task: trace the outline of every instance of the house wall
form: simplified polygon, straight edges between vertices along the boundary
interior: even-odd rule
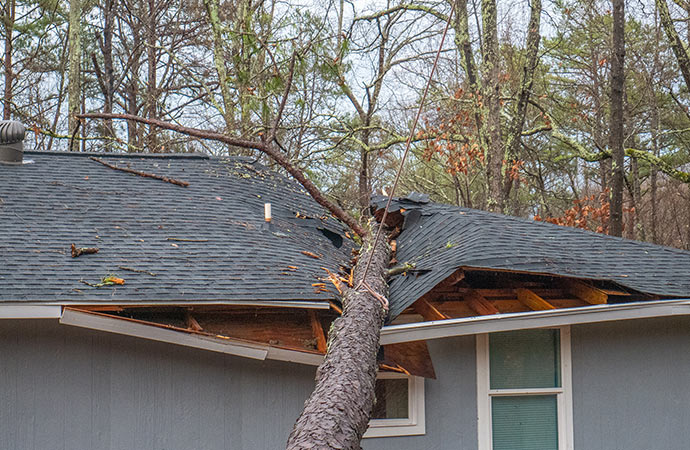
[[[690,317],[645,319],[608,323],[572,326],[574,445],[577,450],[671,450],[686,449],[690,440]]]
[[[313,386],[314,368],[295,364],[253,360],[61,325],[52,320],[32,321],[0,320],[0,446],[3,450],[52,449],[89,450],[216,450],[251,450],[280,449]],[[687,447],[690,437],[690,318],[667,318],[572,326],[574,437],[576,450],[675,450]],[[428,342],[438,379],[425,381],[426,432],[424,436],[364,439],[363,450],[397,449],[472,450],[477,446],[475,337],[460,337]]]
[[[0,320],[0,447],[4,450],[190,450],[262,450],[283,448],[293,424],[313,386],[315,368],[291,363],[259,361],[63,325],[51,320]],[[364,450],[470,449],[476,446],[476,399],[473,336],[433,342],[430,347],[439,379],[426,382],[426,435],[415,437],[364,439]]]
[[[314,368],[295,364],[259,361],[61,325],[53,321],[20,321],[0,320],[0,448],[6,450],[232,450],[284,448],[287,436],[313,386]]]

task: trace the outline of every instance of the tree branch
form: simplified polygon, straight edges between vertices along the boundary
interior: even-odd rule
[[[336,204],[326,198],[320,191],[306,176],[303,171],[292,164],[285,155],[276,149],[271,142],[254,141],[230,136],[216,132],[188,127],[156,119],[145,118],[129,114],[88,113],[77,115],[78,119],[114,119],[129,120],[144,124],[151,125],[201,139],[212,140],[241,148],[257,150],[267,155],[282,167],[311,195],[314,200],[351,228],[356,234],[363,238],[369,233],[355,219]]]

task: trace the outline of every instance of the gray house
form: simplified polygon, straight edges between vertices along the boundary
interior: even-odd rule
[[[104,155],[25,152],[22,164],[0,164],[0,440],[3,449],[280,449],[313,386],[315,369],[325,350],[325,331],[340,311],[338,285],[347,282],[353,245],[345,229],[289,180],[248,159],[181,155]],[[422,195],[396,200],[388,224],[397,229],[395,260],[411,268],[391,279],[389,323],[383,328],[377,403],[363,449],[683,449],[690,440],[690,253],[682,251],[467,209],[429,203]],[[382,203],[374,198],[373,211],[380,215]]]

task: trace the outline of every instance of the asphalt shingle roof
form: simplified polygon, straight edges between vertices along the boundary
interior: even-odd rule
[[[340,223],[331,217],[294,182],[245,158],[210,158],[198,155],[95,155],[112,164],[190,182],[187,188],[110,169],[88,158],[87,154],[26,152],[22,166],[0,165],[0,302],[109,303],[127,302],[298,301],[326,301],[334,297],[332,293],[316,292],[312,285],[327,274],[322,267],[335,271],[350,259],[351,246]],[[124,285],[96,288],[85,285],[80,280],[95,284],[110,273],[126,280]],[[99,247],[99,253],[72,258],[69,251],[72,243],[79,247]],[[271,230],[265,230],[263,211],[266,202],[272,203],[273,223]],[[304,255],[302,250],[320,255],[320,260]],[[296,213],[310,218],[297,218]],[[344,239],[337,248],[338,238]]]
[[[399,199],[392,204],[391,210],[405,209],[408,223],[398,238],[397,260],[401,263],[407,262],[416,263],[416,268],[405,276],[397,276],[390,282],[391,320],[420,297],[461,267],[489,269],[499,269],[591,279],[609,280],[644,293],[673,297],[690,297],[690,252],[591,232],[583,230],[459,207],[430,203],[417,194],[413,199]],[[375,198],[374,203],[379,209],[384,207],[385,199]]]

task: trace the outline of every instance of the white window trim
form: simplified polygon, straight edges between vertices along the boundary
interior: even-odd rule
[[[380,372],[377,379],[398,379],[402,378],[408,380],[408,407],[409,417],[405,419],[371,419],[369,423],[369,427],[363,437],[371,438],[401,436],[420,435],[425,434],[425,410],[424,387],[424,378],[420,377],[388,372]]]
[[[561,388],[521,389],[506,389],[494,390],[490,389],[489,344],[488,334],[480,334],[476,335],[477,383],[477,394],[478,442],[478,450],[492,450],[491,413],[491,397],[501,395],[534,395],[555,394],[557,398],[559,450],[573,450],[572,377],[572,367],[570,326],[557,327],[560,331],[561,359]]]

